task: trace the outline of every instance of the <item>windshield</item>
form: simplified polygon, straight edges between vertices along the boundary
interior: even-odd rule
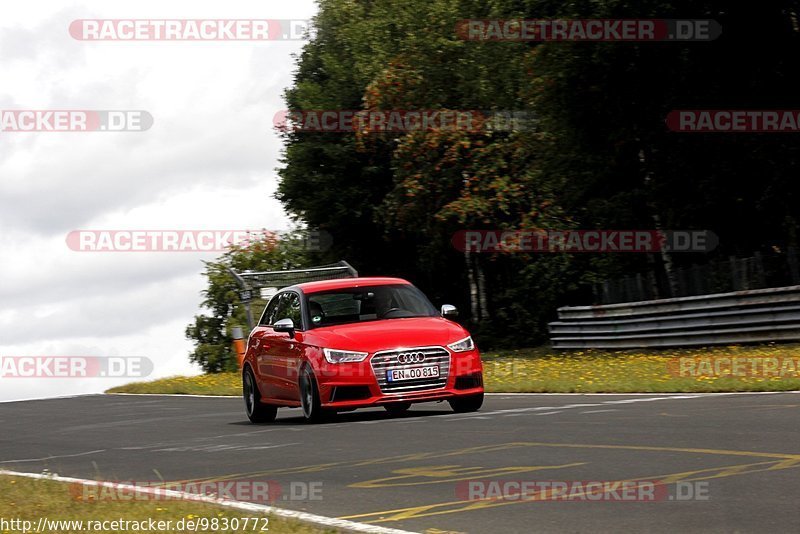
[[[399,285],[382,285],[339,289],[307,295],[310,324],[312,328],[334,325],[380,320],[419,317],[430,317],[438,315],[436,309],[422,292],[412,285],[397,284]]]

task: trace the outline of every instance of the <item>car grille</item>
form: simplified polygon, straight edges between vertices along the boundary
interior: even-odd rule
[[[442,347],[425,347],[379,352],[372,357],[371,365],[382,393],[402,393],[422,390],[444,388],[448,379],[450,368],[450,353]],[[406,369],[414,367],[430,366],[431,365],[439,365],[439,376],[390,382],[387,379],[387,371],[397,369]],[[415,355],[411,359],[418,360],[420,354],[424,357],[423,361],[416,361],[412,363],[400,363],[410,354]]]

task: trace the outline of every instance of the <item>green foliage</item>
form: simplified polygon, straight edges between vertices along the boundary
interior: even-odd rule
[[[469,311],[466,261],[449,243],[454,231],[465,229],[653,229],[710,229],[722,238],[717,255],[746,254],[761,248],[797,245],[800,197],[800,145],[790,135],[674,134],[665,129],[665,115],[673,109],[724,108],[795,108],[800,72],[795,66],[800,48],[796,0],[740,6],[708,1],[616,0],[557,2],[542,0],[321,0],[316,37],[303,50],[293,85],[285,95],[290,110],[449,110],[511,110],[532,112],[537,118],[537,131],[430,131],[402,134],[359,131],[353,134],[288,132],[278,197],[298,220],[332,233],[334,243],[327,260],[346,258],[365,274],[402,275],[418,284],[437,301],[449,301]],[[587,284],[604,278],[662,268],[659,255],[531,255],[481,255],[476,262],[485,274],[491,321],[479,328],[485,342],[506,345],[545,337],[545,326],[559,304],[588,302]],[[714,18],[724,29],[717,41],[688,43],[508,42],[466,42],[454,31],[459,20],[477,18]],[[673,259],[678,267],[707,259],[687,254]]]

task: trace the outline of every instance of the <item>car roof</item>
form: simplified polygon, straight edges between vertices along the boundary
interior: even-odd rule
[[[385,277],[362,277],[358,278],[347,278],[310,282],[298,284],[286,289],[298,289],[304,293],[308,294],[331,290],[368,286],[401,284],[402,285],[412,285],[408,281],[399,278]]]

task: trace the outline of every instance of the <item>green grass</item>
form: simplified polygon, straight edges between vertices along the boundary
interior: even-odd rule
[[[756,377],[674,376],[670,371],[670,365],[678,358],[736,357],[751,358],[792,358],[800,362],[800,344],[737,346],[691,349],[619,351],[592,350],[574,351],[557,351],[544,347],[529,349],[491,351],[483,354],[486,391],[491,392],[601,392],[605,393],[650,392],[707,392],[800,390],[800,368],[790,376],[760,378]],[[113,388],[107,392],[225,395],[241,395],[241,381],[237,372],[191,377],[174,377],[148,382],[140,382]]]
[[[135,393],[144,394],[148,393],[167,394],[180,394],[230,396],[238,396],[242,395],[241,375],[237,372],[229,372],[186,377],[182,376],[170,377],[153,381],[132,383],[110,389],[105,393]]]
[[[221,520],[239,518],[269,517],[268,532],[272,534],[317,534],[338,532],[334,529],[326,530],[298,522],[254,513],[229,509],[209,504],[177,500],[137,501],[105,500],[97,502],[87,502],[67,483],[48,480],[37,480],[12,476],[0,476],[0,518],[30,520],[35,529],[40,518],[54,520],[113,521],[117,520],[146,521],[151,518],[157,521],[172,520],[173,528],[164,532],[196,532],[193,530],[175,528],[180,519],[193,520],[204,518]],[[47,532],[62,534],[84,534],[91,531],[75,529],[73,524],[73,528],[48,529]],[[212,532],[216,534],[245,533],[241,523],[238,530],[227,529],[205,530],[201,528],[197,532]],[[103,532],[123,532],[130,534],[141,532],[153,533],[146,528],[139,530],[103,530]],[[0,533],[7,534],[22,530],[0,529]],[[252,518],[247,532],[252,532]]]
[[[761,359],[768,358],[793,358],[795,362],[800,361],[800,345],[771,345],[739,346],[687,349],[619,351],[594,350],[572,351],[556,351],[547,348],[525,349],[488,353],[483,357],[487,391],[495,392],[630,393],[770,391],[800,390],[800,368],[788,376],[774,377],[677,376],[670,370],[679,358],[723,358],[728,357]]]

